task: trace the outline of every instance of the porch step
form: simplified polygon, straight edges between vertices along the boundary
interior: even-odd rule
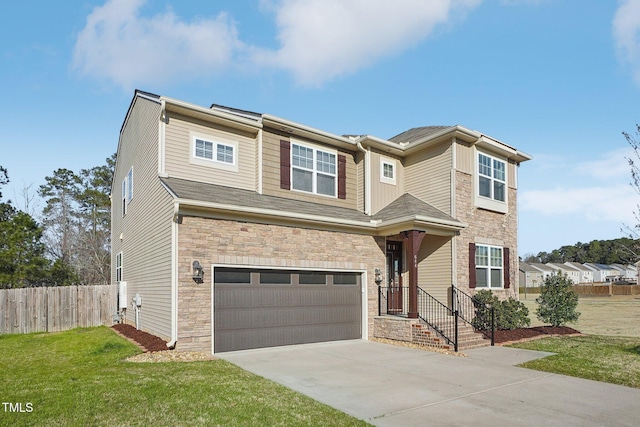
[[[417,344],[422,345],[450,350],[454,350],[454,345],[447,342],[447,340],[427,324],[422,322],[417,324],[412,325],[412,334],[413,342]],[[484,338],[482,334],[477,332],[468,324],[461,322],[458,327],[458,350],[461,351],[470,349],[490,346],[490,340]]]

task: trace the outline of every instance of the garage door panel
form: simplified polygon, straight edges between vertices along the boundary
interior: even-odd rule
[[[214,344],[216,352],[337,340],[362,338],[362,295],[359,285],[326,285],[322,286],[300,285],[244,285],[214,285]]]

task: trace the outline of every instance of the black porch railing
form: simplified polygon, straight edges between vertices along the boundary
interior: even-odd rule
[[[419,287],[417,294],[417,305],[418,317],[436,331],[446,340],[448,344],[453,345],[456,352],[458,351],[458,339],[459,319],[467,323],[486,336],[491,339],[491,345],[495,345],[495,308],[481,302],[452,285],[451,290],[451,296],[452,308],[446,305]],[[390,315],[407,316],[409,309],[409,287],[385,287],[379,286],[378,315]],[[480,310],[484,316],[490,316],[490,330],[479,330],[474,323],[474,319]]]
[[[454,346],[454,351],[458,352],[458,321],[459,317],[457,311],[453,310],[422,289],[418,287],[418,317],[439,333],[448,343]]]
[[[491,339],[491,345],[495,346],[495,307],[484,303],[457,288],[454,284],[451,288],[452,301],[454,309],[458,311],[460,318],[485,336]],[[485,318],[489,317],[489,326],[487,329],[478,327],[478,322],[473,321],[479,315]]]

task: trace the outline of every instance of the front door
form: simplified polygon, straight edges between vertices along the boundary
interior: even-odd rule
[[[388,241],[386,249],[387,265],[387,279],[388,283],[387,300],[387,313],[403,313],[403,295],[401,271],[402,271],[402,242]]]

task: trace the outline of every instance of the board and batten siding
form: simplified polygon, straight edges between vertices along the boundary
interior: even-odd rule
[[[405,177],[403,162],[400,158],[386,154],[382,154],[374,150],[371,150],[371,177],[372,197],[371,204],[372,214],[374,215],[402,195],[405,191],[404,181]],[[381,180],[381,163],[383,160],[392,161],[395,163],[394,173],[396,174],[395,180],[395,184],[388,183]]]
[[[313,141],[296,138],[295,140],[315,146],[337,151],[337,153],[345,156],[346,160],[346,198],[342,199],[299,191],[282,189],[280,185],[280,140],[289,140],[289,137],[281,135],[264,130],[263,135],[263,194],[310,202],[357,209],[358,192],[357,188],[358,184],[355,157],[355,153],[338,149],[337,148]]]
[[[434,146],[426,148],[405,158],[404,166],[405,182],[405,191],[426,202],[448,214],[452,214],[452,205],[451,201],[452,193],[452,147],[451,142],[445,142]]]
[[[165,127],[165,172],[172,177],[218,185],[231,186],[244,189],[256,191],[257,187],[256,175],[257,171],[256,155],[257,147],[257,135],[237,130],[225,129],[219,125],[192,118],[187,118],[172,112]],[[231,143],[237,146],[237,170],[216,167],[215,162],[211,161],[211,166],[202,165],[208,161],[194,163],[193,158],[192,135],[205,137],[214,142]]]
[[[117,255],[122,251],[123,257],[123,280],[127,282],[127,305],[126,322],[131,324],[135,323],[135,313],[130,302],[137,292],[142,297],[142,304],[139,319],[141,329],[166,339],[171,338],[171,239],[172,233],[173,199],[161,184],[158,177],[158,153],[160,104],[143,98],[137,98],[122,132],[114,178],[112,205],[112,253],[111,257],[112,283],[116,284],[115,264]],[[122,216],[122,205],[121,184],[131,167],[133,167],[133,198],[128,206],[126,216]]]

